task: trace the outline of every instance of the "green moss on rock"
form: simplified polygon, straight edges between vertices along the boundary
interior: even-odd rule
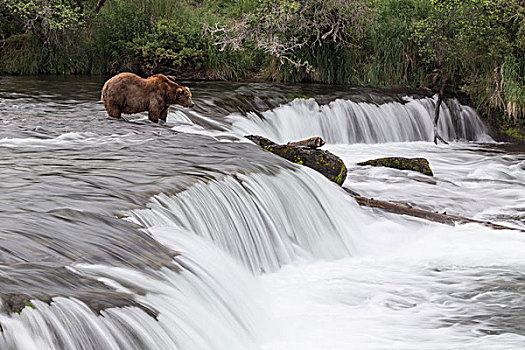
[[[24,303],[26,307],[31,307],[29,308],[35,309],[35,307],[32,303],[31,301],[27,300],[25,301],[24,302]]]
[[[28,307],[34,309],[35,309],[35,305],[31,302],[31,298],[29,295],[19,294],[12,294],[8,295],[4,295],[2,298],[7,311],[10,313],[15,313],[20,314],[24,309]],[[50,299],[44,299],[45,302],[50,302]]]
[[[340,173],[334,178],[329,180],[334,182],[340,186],[344,183],[345,180],[347,175],[347,171],[346,167],[343,162]]]
[[[347,175],[347,170],[343,161],[338,157],[328,151],[312,148],[289,145],[279,145],[263,137],[255,135],[245,136],[263,148],[294,163],[309,167],[319,172],[332,181],[341,186],[345,180]]]
[[[401,170],[409,170],[416,171],[429,176],[433,176],[433,173],[430,167],[427,159],[423,158],[413,158],[391,157],[386,158],[381,158],[359,163],[356,165],[367,166],[365,165],[374,166],[380,166],[393,168]]]

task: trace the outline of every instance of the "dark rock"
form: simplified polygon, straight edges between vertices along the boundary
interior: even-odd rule
[[[393,168],[401,170],[409,170],[416,171],[429,176],[433,176],[433,173],[430,167],[427,159],[423,158],[413,158],[391,157],[383,158],[371,160],[364,162],[359,163],[356,165],[366,166],[364,165],[376,166],[380,166]]]
[[[74,296],[86,304],[90,309],[98,315],[104,310],[110,308],[120,308],[132,306],[139,308],[155,319],[158,317],[158,312],[133,300],[133,296],[125,293],[113,292],[101,294],[103,293],[80,293]],[[48,304],[52,303],[54,297],[65,297],[61,295],[43,295],[39,294],[31,296],[26,294],[2,294],[2,297],[7,313],[20,313],[27,307],[35,309],[35,307],[31,300],[39,300]]]
[[[277,144],[272,141],[260,136],[254,135],[245,136],[258,145],[265,149],[294,163],[303,165],[311,168],[319,172],[332,181],[341,186],[345,180],[347,175],[347,170],[342,159],[327,151],[313,148],[297,146],[291,145],[293,144],[282,145]]]
[[[261,136],[255,135],[250,135],[245,137],[247,138],[256,144],[264,148],[271,146],[275,146],[277,144],[276,143],[268,139]]]

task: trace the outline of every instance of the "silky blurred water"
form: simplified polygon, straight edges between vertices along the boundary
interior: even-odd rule
[[[251,144],[243,136],[251,132],[282,142],[318,135],[328,140],[325,148],[343,158],[350,172],[344,186],[369,197],[525,228],[525,151],[494,143],[473,109],[451,100],[443,107],[440,131],[452,144],[435,146],[431,141],[433,97],[421,94],[321,86],[211,83],[191,83],[196,109],[171,108],[166,125],[153,125],[144,114],[126,116],[127,122],[108,119],[98,98],[103,79],[76,77],[0,77],[0,296],[5,303],[0,311],[0,349],[443,349],[521,349],[525,340],[525,236],[519,231],[496,231],[474,224],[451,227],[359,207],[343,190],[310,169],[291,164]],[[409,171],[357,166],[357,162],[385,156],[426,157],[436,176],[430,177]],[[8,312],[15,295],[32,301],[19,314]]]

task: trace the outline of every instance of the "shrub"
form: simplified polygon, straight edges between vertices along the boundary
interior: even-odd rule
[[[177,21],[161,19],[155,23],[151,31],[141,36],[135,38],[130,45],[134,54],[139,60],[143,70],[148,73],[160,72],[179,73],[190,71],[199,71],[203,69],[205,44],[202,39],[197,33],[193,31],[191,25]]]

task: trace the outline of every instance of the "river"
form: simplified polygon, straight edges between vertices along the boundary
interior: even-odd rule
[[[190,83],[196,108],[171,107],[166,125],[151,124],[145,114],[126,116],[127,122],[108,118],[99,99],[102,77],[0,77],[0,298],[0,349],[445,349],[523,349],[525,338],[525,234],[515,230],[496,231],[476,224],[448,226],[361,207],[343,190],[312,170],[288,162],[252,144],[242,136],[255,133],[281,143],[321,135],[328,143],[322,147],[344,159],[349,175],[343,186],[370,197],[525,229],[525,150],[494,142],[474,110],[452,99],[442,106],[439,131],[451,144],[432,144],[433,98],[419,93],[311,85],[280,85],[253,83]],[[434,172],[434,178],[408,171],[358,166],[358,162],[385,156],[427,157]]]

